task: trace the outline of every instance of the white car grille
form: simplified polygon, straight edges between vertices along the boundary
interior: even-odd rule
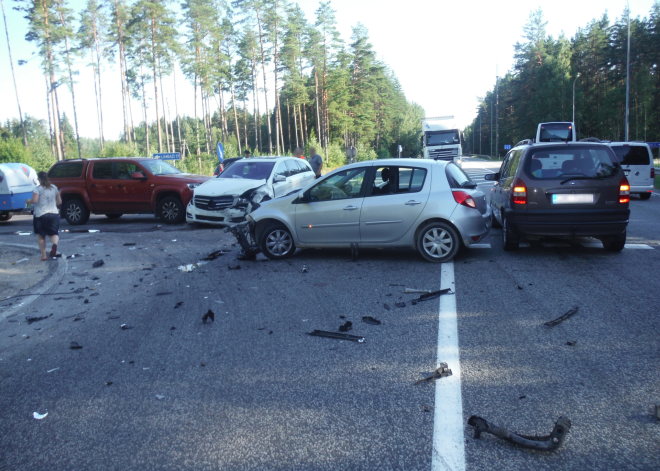
[[[194,206],[199,209],[213,211],[220,211],[229,208],[233,203],[235,199],[231,196],[207,197],[205,196],[194,196]]]

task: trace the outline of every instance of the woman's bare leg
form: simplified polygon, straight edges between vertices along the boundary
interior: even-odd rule
[[[52,235],[54,236],[49,236],[50,240],[54,250],[51,251],[51,256],[53,256],[56,254],[58,242],[59,242],[59,236],[57,235]]]
[[[41,254],[42,259],[43,259],[47,258],[46,249],[46,241],[44,236],[38,235],[38,243]]]

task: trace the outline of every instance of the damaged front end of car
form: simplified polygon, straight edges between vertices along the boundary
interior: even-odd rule
[[[261,251],[256,240],[255,231],[256,225],[253,219],[249,217],[249,214],[258,209],[263,202],[272,199],[272,190],[266,185],[253,189],[247,191],[237,198],[231,209],[237,211],[241,211],[244,215],[245,220],[236,224],[230,224],[225,228],[225,232],[231,232],[235,237],[242,249],[242,254],[241,258],[252,259]]]

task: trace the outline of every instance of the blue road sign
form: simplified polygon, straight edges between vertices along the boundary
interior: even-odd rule
[[[163,160],[180,160],[180,154],[179,152],[176,152],[172,153],[154,153],[152,157],[157,158]]]
[[[510,150],[512,146],[510,145],[504,145],[504,150]]]
[[[222,163],[224,160],[224,148],[222,143],[218,141],[217,146],[217,154],[219,161],[219,163]]]
[[[660,142],[647,142],[648,146],[652,148],[660,148]]]

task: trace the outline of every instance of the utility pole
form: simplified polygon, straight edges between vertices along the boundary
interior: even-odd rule
[[[573,101],[572,105],[573,109],[573,115],[572,120],[574,127],[575,125],[575,84],[577,80],[580,76],[580,73],[578,72],[574,81],[573,86]]]
[[[498,92],[498,84],[499,80],[498,69],[498,64],[496,67],[496,97],[495,120],[496,131],[495,142],[495,149],[496,157],[499,158],[499,150],[498,145],[499,137],[498,114],[499,97]]]
[[[490,104],[490,116],[491,120],[490,129],[490,156],[493,157],[493,110],[492,99],[491,97]]]
[[[482,113],[481,112],[481,106],[480,104],[479,113],[479,121],[480,139],[480,145],[479,150],[480,150],[479,154],[482,155],[482,134],[481,117]]]
[[[627,62],[626,85],[626,97],[625,120],[625,141],[628,142],[629,140],[629,86],[630,64],[630,12],[629,1],[628,4],[628,21],[627,54]]]
[[[26,131],[21,108],[19,100],[16,81],[13,62],[10,45],[10,39],[9,37],[7,23],[4,6],[3,0],[1,3],[6,33],[8,50],[11,69],[14,84],[16,99],[18,107],[19,115],[23,136],[23,143],[26,148],[28,144]]]

